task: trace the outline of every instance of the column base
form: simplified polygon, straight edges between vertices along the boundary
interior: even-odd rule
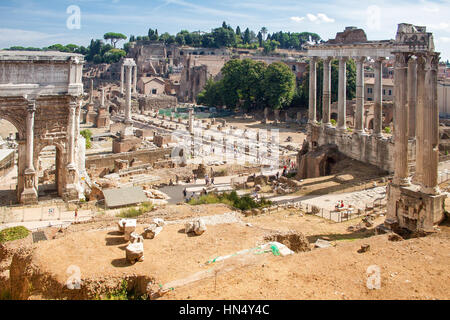
[[[418,186],[404,187],[391,184],[389,187],[388,202],[389,212],[384,225],[395,232],[401,229],[406,229],[412,232],[432,232],[434,226],[441,222],[444,218],[443,204],[446,196],[441,194],[435,195],[431,195],[425,194],[416,187]]]
[[[362,136],[368,136],[369,134],[364,130],[355,130],[354,133],[359,135]]]
[[[421,192],[429,195],[433,196],[441,194],[440,189],[438,186],[432,187],[427,187],[421,186],[420,189]]]
[[[409,177],[405,178],[397,178],[397,180],[394,176],[393,184],[402,187],[406,187],[411,186],[411,179]]]
[[[32,188],[25,188],[20,197],[20,203],[23,204],[27,205],[32,204],[37,204],[38,202],[38,195],[37,191],[34,187]]]
[[[347,127],[337,127],[336,130],[337,132],[342,134],[346,132],[347,132]]]
[[[65,201],[78,200],[80,199],[80,195],[79,188],[74,184],[69,184],[68,186],[67,184],[64,192],[62,196],[62,199]]]

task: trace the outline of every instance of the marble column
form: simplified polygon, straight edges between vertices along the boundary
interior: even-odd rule
[[[378,137],[382,136],[383,123],[382,106],[382,69],[383,63],[382,65],[383,58],[379,58],[375,60],[374,69],[375,76],[374,89],[373,96],[374,94],[374,121],[373,134]]]
[[[137,65],[133,67],[133,93],[136,94],[137,92]]]
[[[309,68],[309,122],[312,123],[316,123],[317,118],[316,115],[316,93],[317,75],[316,70],[317,72],[317,58],[315,57],[310,57]]]
[[[121,65],[121,69],[120,82],[120,93],[123,94],[124,80],[124,65]]]
[[[427,95],[425,87],[425,65],[426,61],[424,56],[420,55],[416,59],[417,91],[416,106],[415,111],[415,115],[416,119],[424,119],[424,112],[426,101],[426,97]],[[423,121],[417,121],[415,127],[416,149],[416,164],[415,173],[413,178],[414,184],[422,185],[424,163],[423,162],[423,156],[424,142],[423,138],[424,134],[424,125]]]
[[[347,57],[339,57],[339,73],[338,96],[338,121],[337,130],[342,132],[346,132],[346,65]]]
[[[132,74],[131,70],[132,68],[131,66],[127,66],[126,75],[126,86],[125,91],[126,89],[125,106],[125,123],[129,124],[129,123],[133,122],[131,120],[131,100],[132,80]]]
[[[36,102],[34,101],[29,101],[28,108],[27,107],[26,131],[27,138],[26,141],[26,170],[29,170],[34,171],[33,157],[34,155],[34,123],[36,108]]]
[[[34,123],[36,108],[36,102],[33,100],[29,100],[28,102],[26,124],[26,160],[25,169],[23,173],[23,190],[20,196],[20,202],[24,204],[29,204],[37,202],[38,196],[36,188],[36,173],[33,162],[34,158]]]
[[[101,107],[104,108],[105,104],[105,88],[102,88],[101,91]]]
[[[408,63],[408,95],[409,117],[409,139],[414,139],[416,132],[416,107],[417,85],[417,59],[411,58]]]
[[[438,179],[439,145],[439,114],[437,98],[437,75],[439,59],[439,53],[429,53],[426,59],[425,87],[426,97],[423,113],[423,124],[424,128],[422,137],[424,141],[422,154],[423,158],[423,174],[421,191],[425,193],[434,195],[439,194]]]
[[[189,108],[188,110],[189,114],[188,123],[188,130],[190,134],[193,134],[193,124],[194,118],[193,114],[194,110],[193,108]]]
[[[323,91],[322,114],[322,126],[331,126],[330,119],[331,94],[331,63],[332,57],[328,57],[323,60]]]
[[[94,80],[92,79],[90,79],[90,89],[89,104],[92,104],[93,102],[93,94]]]
[[[357,57],[356,60],[356,102],[355,125],[355,133],[363,134],[365,131],[363,120],[364,120],[364,67],[365,57]]]
[[[69,115],[67,133],[67,144],[68,142],[67,158],[68,168],[71,167],[69,168],[75,167],[74,163],[75,145],[75,127],[76,111],[77,105],[76,101],[71,101],[69,105]]]
[[[394,185],[407,186],[411,183],[409,181],[408,158],[408,120],[409,122],[407,99],[407,81],[408,55],[409,54],[396,52],[395,57],[394,86],[394,108],[395,112],[394,117],[395,124],[394,125],[394,177],[393,181]]]

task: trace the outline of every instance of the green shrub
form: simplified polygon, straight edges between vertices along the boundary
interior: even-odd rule
[[[28,236],[30,232],[29,230],[22,226],[18,226],[16,227],[8,228],[1,231],[0,232],[0,243],[22,239]]]
[[[1,289],[0,294],[0,300],[12,300],[11,292],[9,290],[5,289]]]
[[[91,141],[92,133],[89,129],[85,129],[85,130],[80,131],[80,135],[82,135],[86,140],[86,149],[90,149],[92,145],[91,146]]]
[[[272,205],[271,201],[263,199],[256,201],[251,197],[247,195],[243,196],[239,196],[235,190],[230,193],[216,194],[210,194],[201,196],[199,199],[193,199],[188,203],[192,205],[207,204],[222,203],[233,207],[242,210],[247,210],[255,208],[260,208]]]
[[[385,126],[384,131],[386,134],[390,134],[391,132],[391,128],[390,127],[386,127]]]
[[[332,125],[332,126],[336,126],[336,122],[337,123],[335,119],[331,119],[330,122]]]
[[[119,289],[117,289],[106,294],[106,296],[102,296],[102,297],[97,296],[97,300],[148,300],[148,296],[146,294],[142,295],[137,294],[134,290],[130,291],[127,289],[128,285],[127,281],[123,279]]]
[[[148,202],[147,203],[143,203],[138,207],[132,207],[124,209],[123,208],[117,216],[123,218],[134,218],[140,216],[145,213],[149,212],[153,210],[153,204]]]

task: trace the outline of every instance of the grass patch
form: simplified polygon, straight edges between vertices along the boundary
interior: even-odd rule
[[[0,300],[12,300],[12,296],[10,291],[6,289],[2,289],[0,292]]]
[[[123,280],[121,284],[120,288],[108,293],[104,296],[97,296],[96,299],[99,300],[148,300],[148,296],[146,294],[142,295],[138,295],[134,290],[129,291],[127,288],[128,284],[126,280]]]
[[[12,241],[25,238],[30,234],[30,231],[26,228],[22,226],[18,226],[16,227],[8,228],[1,231],[0,232],[0,243],[6,242],[8,241]]]
[[[256,201],[248,195],[242,196],[237,195],[236,191],[232,191],[231,193],[216,194],[212,194],[204,195],[197,199],[193,199],[188,203],[192,205],[209,204],[222,203],[233,207],[237,209],[244,210],[248,210],[256,208],[261,208],[269,206],[273,203],[272,202],[263,198],[258,201]]]
[[[140,216],[144,214],[153,210],[153,204],[151,203],[142,203],[140,206],[136,207],[131,207],[126,209],[122,209],[118,215],[117,216],[117,217],[126,218],[132,218]]]

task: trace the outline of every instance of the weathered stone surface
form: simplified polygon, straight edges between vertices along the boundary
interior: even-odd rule
[[[126,252],[126,259],[132,264],[136,263],[137,262],[142,262],[144,259],[144,250],[143,243],[144,242],[140,241],[139,242],[131,243],[127,246],[125,250]]]
[[[206,225],[203,219],[197,219],[194,221],[186,223],[185,228],[185,234],[193,232],[194,233],[197,235],[199,235],[203,234],[206,230]]]

